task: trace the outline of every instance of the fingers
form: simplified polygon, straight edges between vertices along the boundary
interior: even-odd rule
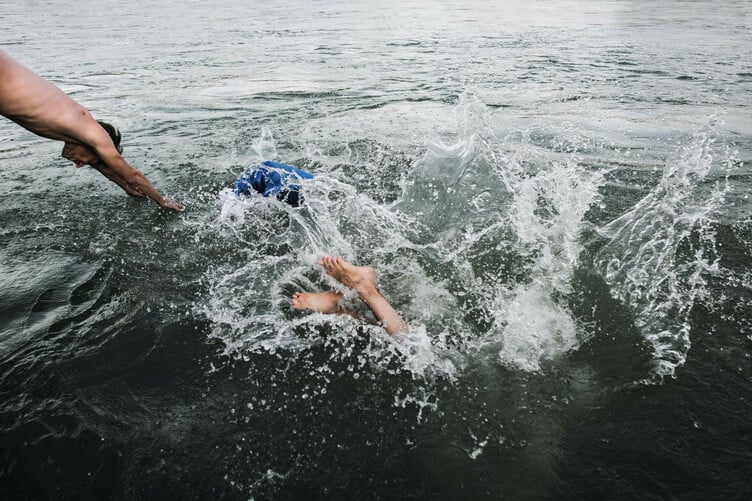
[[[178,212],[182,212],[186,209],[185,208],[184,206],[178,203],[168,199],[164,199],[160,204],[162,207],[167,208],[174,210]]]

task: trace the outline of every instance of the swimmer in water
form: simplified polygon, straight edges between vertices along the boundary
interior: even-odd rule
[[[377,289],[375,269],[365,266],[356,266],[339,257],[324,256],[316,263],[323,267],[327,273],[339,282],[355,291],[361,300],[365,303],[388,334],[393,335],[408,332],[407,324],[381,294]],[[330,290],[318,293],[295,292],[290,303],[295,310],[311,310],[322,313],[347,314],[359,320],[364,320],[355,312],[339,305],[342,296],[340,292]]]
[[[164,197],[155,189],[142,173],[127,163],[121,155],[119,131],[107,123],[95,121],[90,112],[54,85],[40,77],[0,50],[0,114],[39,136],[64,142],[63,157],[74,162],[76,167],[90,165],[119,186],[129,195],[136,197],[149,197],[163,207],[179,211],[185,210],[182,205]]]

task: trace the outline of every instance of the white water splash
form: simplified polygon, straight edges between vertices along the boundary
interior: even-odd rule
[[[523,286],[515,289],[505,304],[500,304],[496,313],[498,324],[504,323],[501,329],[503,333],[503,346],[498,356],[503,363],[528,371],[539,371],[541,361],[554,359],[562,354],[579,347],[576,324],[570,313],[562,306],[556,303],[551,297],[552,291],[550,284],[535,284],[529,287]]]
[[[542,154],[530,148],[521,148],[515,152],[501,149],[504,142],[496,137],[488,123],[488,111],[472,94],[465,94],[458,107],[458,130],[456,142],[433,142],[413,172],[400,206],[403,211],[414,213],[428,231],[420,236],[426,249],[443,263],[452,263],[463,290],[480,295],[483,299],[473,307],[479,317],[492,320],[490,329],[473,342],[476,346],[501,345],[498,358],[503,364],[529,371],[540,371],[542,361],[551,360],[579,346],[576,323],[567,308],[555,298],[571,292],[571,280],[581,250],[580,235],[585,225],[585,213],[599,199],[598,188],[603,182],[601,174],[584,170],[571,154],[551,162],[551,152]],[[484,260],[499,262],[498,266],[480,270],[477,261],[481,255]],[[520,267],[500,271],[516,260]]]
[[[223,340],[227,354],[243,357],[246,353],[285,350],[294,355],[324,342],[330,350],[331,361],[353,357],[354,341],[359,339],[361,330],[369,333],[370,343],[358,356],[367,363],[382,367],[395,365],[419,378],[452,377],[456,366],[419,322],[399,340],[386,335],[380,328],[361,324],[346,316],[298,313],[292,311],[290,305],[291,293],[297,290],[314,292],[334,288],[346,293],[346,299],[367,316],[371,315],[350,291],[333,282],[315,263],[321,255],[339,255],[352,262],[371,265],[384,272],[380,278],[385,293],[399,286],[404,276],[395,272],[395,251],[414,246],[404,235],[410,234],[411,219],[397,210],[378,204],[349,185],[333,178],[324,171],[315,173],[316,179],[303,181],[306,202],[300,209],[262,196],[237,197],[225,189],[220,195],[221,210],[215,226],[224,237],[241,244],[244,259],[239,265],[217,266],[208,273],[209,297],[201,311],[213,322],[213,336]],[[426,294],[416,294],[418,303],[427,293],[439,298],[443,294],[432,287],[430,279],[423,277],[421,290]],[[308,332],[323,330],[331,333],[324,337],[301,335],[301,329]],[[415,268],[413,277],[419,276],[422,270]],[[408,277],[407,283],[416,284]],[[409,396],[419,402],[421,398]]]
[[[540,170],[533,177],[515,178],[515,196],[510,214],[521,252],[525,252],[534,259],[529,271],[532,283],[516,285],[506,296],[505,303],[497,305],[496,324],[503,329],[504,346],[499,355],[502,362],[528,370],[540,370],[540,361],[553,359],[561,354],[579,348],[576,322],[566,307],[554,298],[571,292],[571,281],[581,250],[580,235],[585,224],[585,214],[592,205],[598,201],[598,188],[602,182],[601,174],[587,172],[574,161],[564,163],[555,163],[547,170]]]
[[[416,379],[428,382],[439,376],[450,378],[483,348],[494,346],[502,364],[528,371],[540,370],[542,363],[578,347],[577,324],[558,298],[570,292],[572,274],[578,258],[585,212],[596,199],[601,177],[580,167],[571,153],[551,162],[552,154],[524,147],[509,153],[490,128],[488,109],[470,93],[463,95],[457,108],[457,137],[433,140],[404,181],[402,196],[392,205],[378,204],[346,182],[327,175],[326,159],[317,148],[317,164],[322,166],[315,179],[306,183],[306,205],[295,209],[272,199],[257,197],[239,200],[225,194],[217,227],[227,237],[245,245],[246,258],[237,269],[216,267],[207,277],[211,290],[204,312],[214,325],[214,335],[224,340],[229,353],[284,349],[296,352],[322,342],[331,348],[333,360],[353,356],[350,337],[365,329],[372,335],[362,357],[382,369],[396,361]],[[378,328],[359,325],[350,319],[321,314],[300,316],[290,314],[290,293],[295,290],[317,291],[332,285],[315,265],[318,256],[336,254],[359,264],[368,264],[380,271],[380,287],[411,324],[410,333],[396,341]],[[436,403],[421,394],[400,395],[399,400],[430,408]],[[300,328],[315,329],[334,327],[325,339],[300,335]],[[257,143],[274,142],[265,134]]]
[[[697,135],[684,150],[679,158],[669,162],[658,185],[629,211],[599,230],[609,241],[596,258],[596,265],[610,285],[613,296],[634,309],[636,326],[653,347],[656,362],[655,373],[659,377],[675,375],[676,368],[685,363],[691,344],[689,315],[696,301],[706,295],[704,275],[716,273],[718,266],[715,249],[715,234],[712,226],[714,215],[723,202],[728,187],[724,177],[714,179],[710,176],[713,165],[713,138],[708,132]]]

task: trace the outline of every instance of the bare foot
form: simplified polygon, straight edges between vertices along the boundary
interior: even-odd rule
[[[317,263],[331,276],[342,284],[355,290],[360,298],[368,307],[385,330],[391,335],[408,332],[409,327],[399,314],[377,290],[375,269],[365,266],[356,266],[338,257],[323,256]],[[351,315],[355,318],[359,318],[357,314],[349,311],[342,311]]]
[[[317,263],[323,267],[328,274],[344,285],[351,288],[360,293],[376,289],[375,272],[373,268],[365,266],[356,266],[339,257],[324,256]]]
[[[311,310],[323,313],[334,313],[339,311],[338,304],[342,297],[341,293],[334,291],[327,291],[318,293],[309,293],[297,292],[292,295],[291,305],[294,309],[303,310]]]

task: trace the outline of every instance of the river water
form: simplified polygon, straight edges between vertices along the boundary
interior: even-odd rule
[[[124,156],[166,194],[188,205],[184,214],[167,213],[149,201],[133,200],[90,168],[78,170],[60,157],[61,144],[36,137],[7,120],[0,120],[0,498],[15,499],[742,499],[752,497],[752,227],[751,12],[748,2],[635,2],[623,1],[460,2],[259,1],[5,1],[0,6],[0,47],[123,131]],[[318,291],[331,286],[314,263],[321,255],[337,255],[378,269],[379,287],[410,324],[410,334],[398,340],[350,318],[291,311],[288,300],[295,290]],[[244,168],[266,158],[296,165],[316,174],[299,209],[268,199],[232,200],[226,190]],[[349,304],[367,314],[353,296]]]

